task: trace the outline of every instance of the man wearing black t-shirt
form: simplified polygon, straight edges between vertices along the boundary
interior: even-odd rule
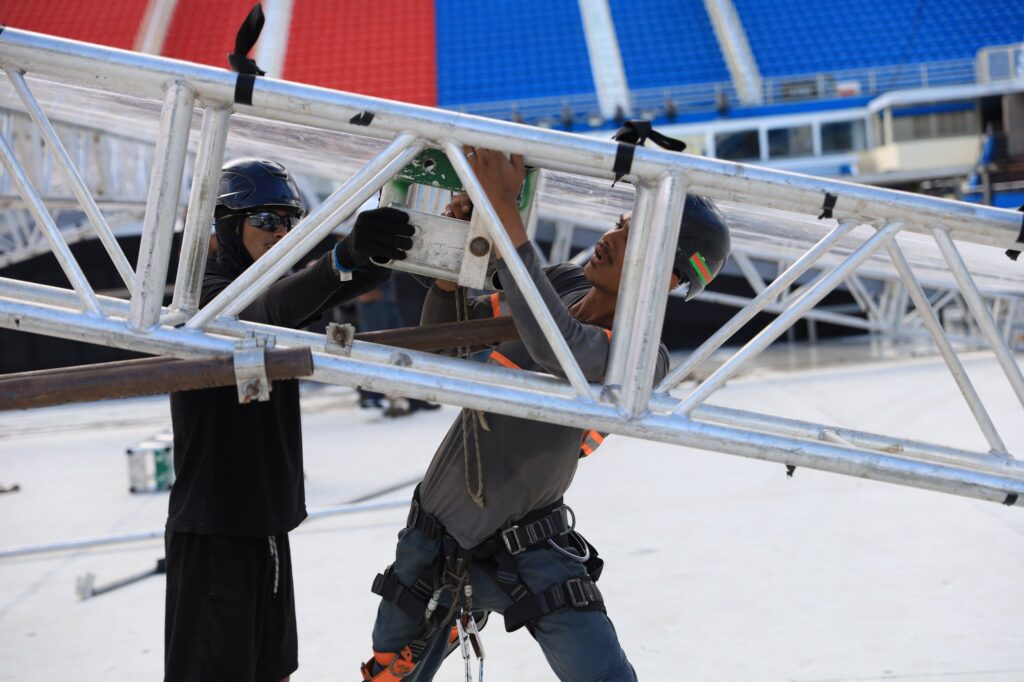
[[[286,679],[297,669],[297,642],[291,561],[287,534],[306,518],[298,380],[274,381],[269,401],[239,404],[234,386],[171,394],[176,480],[170,498],[166,535],[167,577],[165,632],[165,680],[277,681]],[[297,329],[326,310],[374,288],[387,279],[389,271],[371,264],[370,258],[403,259],[413,231],[403,212],[387,208],[362,213],[350,235],[309,267],[278,280],[239,314],[239,319]],[[222,168],[215,218],[218,251],[207,262],[200,302],[204,306],[282,238],[305,212],[301,198],[286,168],[272,161],[240,158]]]

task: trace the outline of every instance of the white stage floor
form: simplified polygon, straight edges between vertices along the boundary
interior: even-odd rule
[[[594,456],[584,461],[566,500],[577,511],[580,529],[608,561],[601,585],[620,638],[641,679],[845,682],[869,680],[1010,682],[1024,679],[1024,515],[1022,509],[802,469],[790,480],[781,465],[612,436]],[[122,545],[0,559],[0,680],[157,680],[162,674],[163,578],[155,577],[82,602],[75,594],[76,575],[95,572],[98,585],[153,567],[163,553],[160,539]],[[163,397],[0,414],[0,483],[20,483],[21,491],[0,495],[0,548],[161,528],[166,514],[167,493],[129,495],[124,449],[169,425],[167,399]],[[984,441],[939,359],[920,359],[782,373],[765,369],[730,383],[711,402],[981,450]],[[293,533],[301,666],[294,680],[354,680],[370,651],[369,635],[377,600],[368,590],[373,576],[390,561],[404,508],[310,520]],[[348,389],[322,388],[304,394],[307,495],[310,509],[345,502],[414,478],[421,473],[455,413],[454,407],[391,421],[356,407]],[[525,630],[509,635],[496,618],[484,632],[488,681],[551,680],[553,676]],[[1011,452],[1024,453],[1022,410],[992,358],[979,354],[964,360]],[[461,658],[451,657],[437,679],[461,680]],[[379,499],[408,498],[410,486]]]

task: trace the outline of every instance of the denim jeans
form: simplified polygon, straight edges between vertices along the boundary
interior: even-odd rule
[[[619,643],[612,623],[602,611],[583,611],[567,608],[550,613],[527,626],[531,634],[538,643],[551,667],[560,680],[587,681],[636,681],[636,676]],[[553,585],[570,579],[588,577],[584,566],[549,547],[524,552],[516,557],[521,580],[535,594]],[[393,573],[404,586],[411,586],[425,568],[433,563],[441,550],[440,541],[430,539],[418,530],[407,528],[400,532]],[[373,648],[379,652],[398,652],[408,643],[422,635],[422,620],[414,620],[392,603],[382,599],[373,631]],[[513,601],[489,573],[477,566],[471,566],[470,579],[473,589],[473,609],[501,613]],[[422,682],[432,679],[444,657],[452,622],[438,629],[425,650],[412,674],[406,678],[407,682]],[[492,625],[485,633],[492,636],[500,626]],[[443,602],[439,612],[446,610]]]

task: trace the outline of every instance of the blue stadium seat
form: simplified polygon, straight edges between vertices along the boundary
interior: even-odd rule
[[[595,92],[578,4],[573,0],[436,0],[438,107],[452,107],[480,102],[513,101]]]
[[[700,0],[609,0],[628,83],[634,89],[729,81],[730,76],[703,4]]]
[[[733,0],[763,76],[772,77],[890,65],[973,58],[979,48],[989,45],[1019,42],[1024,36],[1024,3],[1020,0],[984,0],[978,3],[959,0],[803,0]]]

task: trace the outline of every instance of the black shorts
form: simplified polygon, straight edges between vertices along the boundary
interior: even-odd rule
[[[168,530],[165,535],[167,580],[165,623],[165,680],[169,682],[201,680],[276,682],[288,676],[297,669],[297,639],[291,559],[287,533],[274,537],[241,537],[202,535]]]

